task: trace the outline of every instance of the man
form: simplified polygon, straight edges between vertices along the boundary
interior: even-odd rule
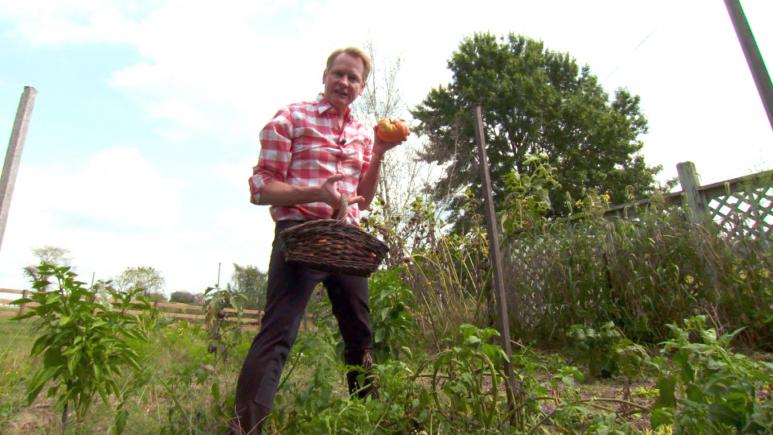
[[[278,248],[278,233],[285,229],[308,220],[330,218],[343,206],[346,219],[355,223],[359,221],[361,210],[369,206],[375,194],[382,157],[387,151],[400,143],[383,142],[352,116],[350,106],[363,92],[371,66],[369,57],[359,49],[347,48],[334,51],[328,58],[323,75],[324,92],[316,101],[293,104],[281,109],[260,133],[261,149],[259,160],[249,181],[252,203],[270,205],[271,216],[276,222],[275,235],[268,274],[267,299],[260,331],[254,340],[243,365],[236,388],[235,415],[231,430],[236,433],[258,434],[270,411],[281,373],[296,335],[312,290],[320,281],[325,285],[345,343],[344,358],[347,364],[368,367],[372,362],[372,336],[369,319],[367,278],[322,272],[285,262]],[[357,372],[347,374],[350,392],[364,393],[357,384]]]

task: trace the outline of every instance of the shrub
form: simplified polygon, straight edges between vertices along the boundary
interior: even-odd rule
[[[128,313],[130,309],[151,309],[147,300],[140,299],[139,303],[132,301],[137,292],[122,293],[107,287],[111,300],[107,302],[100,301],[96,291],[84,287],[84,283],[76,280],[76,275],[67,267],[58,267],[44,263],[37,267],[38,273],[33,286],[37,290],[54,289],[46,292],[40,291],[33,293],[30,297],[17,300],[14,304],[38,303],[16,319],[21,320],[35,316],[39,334],[33,345],[31,356],[42,356],[43,365],[33,376],[28,387],[28,402],[32,403],[41,391],[48,385],[47,395],[55,398],[58,406],[63,408],[63,426],[67,425],[68,405],[74,405],[77,417],[81,419],[89,409],[94,397],[98,394],[106,403],[110,395],[119,398],[116,426],[119,433],[126,421],[127,414],[122,409],[125,399],[119,385],[125,368],[140,371],[139,358],[133,343],[147,340],[142,323],[138,317]]]

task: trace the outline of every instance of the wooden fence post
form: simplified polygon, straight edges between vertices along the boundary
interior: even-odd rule
[[[707,211],[708,206],[704,197],[700,191],[700,184],[699,177],[693,162],[682,162],[677,164],[677,169],[680,183],[688,205],[689,211],[689,221],[693,224],[702,225],[710,222],[710,218]],[[702,259],[711,285],[718,296],[720,286],[719,279],[719,275],[714,265],[706,254],[704,243],[701,238],[695,238],[693,242],[697,251]]]
[[[26,289],[22,291],[22,298],[24,299],[28,298],[29,294],[29,290]],[[25,306],[25,304],[21,304],[19,307],[18,314],[19,316],[23,314]]]
[[[700,184],[699,177],[693,162],[682,162],[677,164],[678,175],[680,184],[685,195],[689,212],[689,218],[691,223],[704,223],[707,216],[707,206],[703,197],[699,190]]]

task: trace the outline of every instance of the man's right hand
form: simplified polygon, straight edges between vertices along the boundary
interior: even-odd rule
[[[346,215],[346,210],[349,205],[362,202],[365,199],[360,195],[349,198],[339,193],[337,188],[336,183],[344,178],[344,176],[340,174],[329,177],[320,187],[320,193],[322,197],[321,201],[325,202],[332,207],[334,211],[332,217],[338,219]]]
[[[320,201],[326,203],[335,209],[339,207],[341,199],[341,194],[338,192],[336,183],[344,178],[344,175],[340,174],[329,177],[322,185],[319,186],[320,192]]]

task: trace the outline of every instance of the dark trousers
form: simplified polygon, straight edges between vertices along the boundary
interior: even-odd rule
[[[308,302],[314,288],[321,281],[325,286],[344,341],[344,361],[350,365],[362,365],[364,360],[371,361],[372,335],[369,319],[367,278],[318,271],[295,264],[286,263],[279,249],[279,232],[301,222],[293,221],[279,221],[276,225],[267,282],[267,300],[259,334],[254,339],[239,376],[236,389],[235,416],[242,431],[237,433],[260,433],[260,429],[272,406],[283,368],[295,339]]]

